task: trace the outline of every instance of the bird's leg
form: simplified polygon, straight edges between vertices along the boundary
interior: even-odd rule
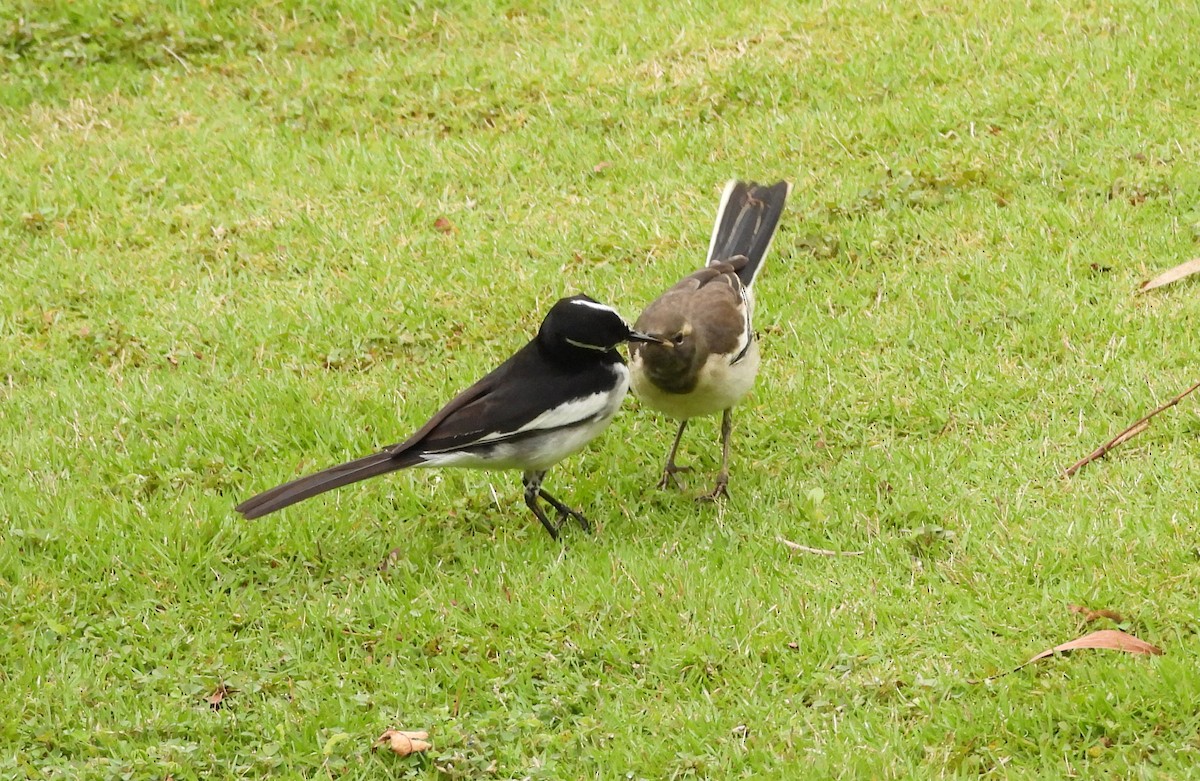
[[[659,489],[666,489],[673,480],[678,488],[680,484],[676,475],[683,472],[691,471],[691,467],[685,466],[680,466],[675,463],[675,457],[687,424],[687,419],[683,419],[680,424],[673,445],[671,449],[661,478],[657,485]]]
[[[558,540],[558,528],[547,517],[538,502],[539,494],[542,494],[541,483],[545,475],[545,471],[526,471],[521,478],[524,488],[524,496],[526,504],[553,539]]]
[[[571,508],[558,500],[544,490],[539,490],[540,497],[552,505],[559,513],[559,530],[568,518],[574,518],[583,530],[590,533],[592,530],[590,523],[587,518],[578,511]]]
[[[732,409],[726,409],[723,413],[721,426],[722,454],[721,465],[714,488],[710,492],[699,497],[702,501],[714,501],[722,497],[728,497],[729,493],[727,488],[729,477],[729,469],[728,465],[730,453],[730,441],[732,429]]]

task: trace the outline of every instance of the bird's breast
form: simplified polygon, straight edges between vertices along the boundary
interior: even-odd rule
[[[729,356],[711,355],[699,369],[690,390],[682,393],[665,389],[654,380],[654,374],[640,356],[635,355],[630,365],[631,384],[635,395],[648,406],[680,420],[717,413],[735,406],[752,389],[760,364],[760,357],[757,342],[751,342],[741,360],[730,365]]]

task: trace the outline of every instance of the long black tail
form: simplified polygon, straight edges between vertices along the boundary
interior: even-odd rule
[[[740,255],[746,256],[749,262],[737,273],[743,284],[748,287],[752,284],[771,244],[791,187],[785,180],[768,186],[734,180],[728,183],[722,197],[712,235],[707,261],[709,265]]]
[[[414,465],[420,460],[407,453],[398,454],[385,450],[289,482],[262,493],[238,505],[235,509],[250,520],[281,509],[311,497],[336,488]]]

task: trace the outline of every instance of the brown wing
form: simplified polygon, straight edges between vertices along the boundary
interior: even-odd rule
[[[695,328],[709,350],[721,353],[729,353],[735,350],[746,329],[746,301],[744,288],[737,274],[746,264],[747,258],[739,256],[698,270],[679,281],[648,306],[639,319],[636,328],[654,333],[670,331],[673,326],[665,321],[680,316]]]

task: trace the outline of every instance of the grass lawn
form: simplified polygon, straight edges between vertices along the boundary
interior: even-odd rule
[[[1198,377],[1200,286],[1193,280],[1135,297],[1139,281],[1200,253],[1200,28],[1192,8],[1164,3],[678,3],[413,2],[378,10],[368,2],[18,0],[0,7],[0,597],[0,778],[967,778],[1200,778],[1200,504],[1197,399],[1067,481],[1058,472]],[[675,425],[630,401],[606,435],[549,473],[548,490],[588,513],[598,530],[553,543],[523,506],[516,474],[418,470],[368,482],[247,523],[231,507],[263,488],[397,441],[526,340],[556,297],[585,291],[633,317],[656,293],[701,263],[722,184],[733,175],[796,185],[757,294],[764,363],[756,392],[736,413],[730,502],[696,505],[718,465],[717,419],[690,426],[680,460],[698,466],[682,492],[653,489]],[[971,683],[1093,629],[1119,627],[1165,650],[1156,658],[1095,651],[1045,661],[985,684]],[[432,751],[405,759],[370,749],[391,726],[431,731]],[[793,555],[776,538],[863,556]],[[1070,604],[1115,610],[1124,620],[1086,623]]]

